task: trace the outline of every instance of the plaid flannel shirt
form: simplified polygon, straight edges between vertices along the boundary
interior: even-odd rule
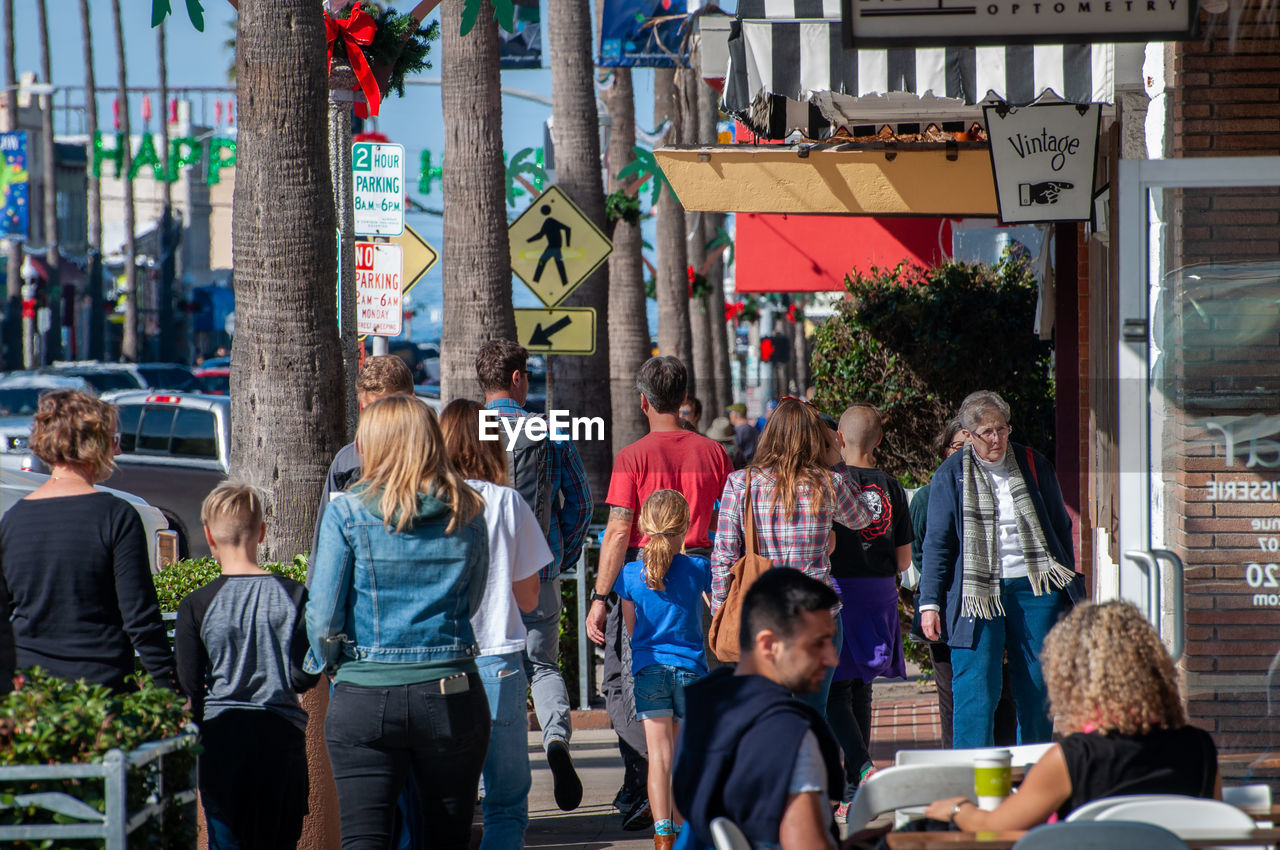
[[[833,521],[855,531],[871,523],[871,515],[861,498],[861,490],[840,473],[831,473],[835,501],[827,500],[820,511],[814,512],[802,493],[795,514],[784,518],[781,503],[773,504],[777,479],[771,470],[753,470],[751,479],[753,507],[759,554],[771,560],[773,566],[797,569],[837,590],[830,576],[830,563],[827,547]],[[746,471],[732,472],[726,482],[721,499],[717,528],[711,560],[713,610],[717,610],[727,596],[733,564],[745,554],[744,525],[744,496]]]
[[[553,513],[548,534],[548,543],[553,555],[553,562],[539,572],[540,581],[546,582],[559,576],[563,569],[577,562],[587,533],[591,515],[591,496],[589,484],[581,458],[571,440],[552,440],[550,456]],[[530,414],[511,398],[500,398],[487,403],[485,407],[507,417],[524,417]]]

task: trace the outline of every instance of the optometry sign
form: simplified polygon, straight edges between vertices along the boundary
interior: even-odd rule
[[[1186,40],[1193,34],[1197,4],[1192,0],[932,0],[841,0],[844,42],[849,47],[984,45],[1140,42]]]
[[[1015,108],[1003,104],[983,107],[996,186],[1000,221],[1006,223],[1028,223],[1090,220],[1093,206],[1097,145],[1101,108],[1099,104],[1084,105],[1054,103]]]

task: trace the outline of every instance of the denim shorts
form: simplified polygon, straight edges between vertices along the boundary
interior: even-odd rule
[[[636,716],[638,720],[674,717],[681,720],[685,715],[685,687],[702,678],[700,673],[664,664],[654,664],[645,667],[634,674],[634,691]]]

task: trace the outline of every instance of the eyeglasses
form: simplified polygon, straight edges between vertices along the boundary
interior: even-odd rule
[[[992,442],[998,439],[1006,438],[1012,430],[1010,426],[1005,425],[1003,426],[986,428],[979,431],[970,431],[966,429],[966,433],[974,435],[986,442]]]

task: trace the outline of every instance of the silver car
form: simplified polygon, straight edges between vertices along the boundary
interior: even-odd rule
[[[113,494],[134,506],[142,520],[148,541],[149,562],[154,573],[177,559],[177,534],[170,530],[165,516],[157,509],[135,495],[99,485],[95,489]],[[48,480],[48,475],[36,472],[7,468],[0,472],[0,516],[7,512],[15,503],[25,497]]]

